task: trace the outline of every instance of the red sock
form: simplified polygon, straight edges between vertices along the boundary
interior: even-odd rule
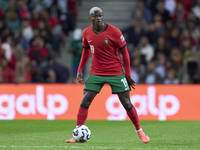
[[[86,108],[80,107],[77,115],[77,121],[76,125],[78,126],[79,125],[84,125],[85,122],[87,118],[88,114],[88,109]]]
[[[130,111],[126,111],[127,113],[127,114],[134,125],[136,130],[139,130],[141,128],[140,125],[138,115],[136,110],[134,106],[133,107]]]

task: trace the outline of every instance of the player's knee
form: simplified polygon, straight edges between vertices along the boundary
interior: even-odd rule
[[[81,106],[85,108],[89,108],[90,104],[91,104],[92,100],[90,97],[86,96],[84,96],[81,103]]]
[[[80,106],[84,108],[89,108],[90,105],[90,101],[84,100],[83,99]]]
[[[126,110],[129,111],[131,110],[133,106],[132,103],[128,102],[125,102],[123,105]]]
[[[90,105],[97,93],[87,92],[85,92],[81,103],[81,106],[89,108]]]
[[[88,109],[90,107],[88,105],[81,103],[80,107]]]

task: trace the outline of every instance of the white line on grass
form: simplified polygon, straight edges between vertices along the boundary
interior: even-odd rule
[[[61,149],[65,148],[76,149],[110,149],[121,150],[126,149],[128,148],[118,147],[95,147],[91,146],[93,147],[89,147],[73,146],[57,146],[53,145],[49,146],[18,146],[14,145],[8,146],[4,145],[0,145],[0,148],[21,148],[19,149],[24,148],[31,148],[29,149],[36,148],[40,149],[43,148],[41,149],[45,148],[49,149],[53,148],[54,149],[56,148]],[[129,148],[127,149],[134,150],[156,150],[161,148],[159,148]],[[196,149],[177,149],[180,150],[198,150]],[[167,148],[162,148],[163,149],[167,150]]]

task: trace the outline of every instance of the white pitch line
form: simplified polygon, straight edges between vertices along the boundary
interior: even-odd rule
[[[90,147],[86,146],[88,147],[74,146],[53,146],[55,145],[49,146],[18,146],[12,145],[10,146],[0,145],[0,149],[1,147],[4,148],[31,148],[29,149],[34,148],[39,148],[37,149],[46,148],[50,148],[48,149],[53,148],[58,148],[63,149],[63,148],[78,149],[106,149],[104,150],[109,149],[115,149],[117,150],[117,149],[121,150],[126,149],[128,148],[118,147],[95,147],[91,146],[93,147]],[[148,150],[155,150],[159,148],[130,148],[130,150],[138,150],[136,149],[141,150],[145,150],[143,149]]]
[[[126,149],[125,150],[129,149],[132,150],[158,150],[158,149],[160,150],[160,148],[131,148],[115,147],[95,147],[91,146],[93,147],[89,147],[73,146],[53,146],[55,145],[47,146],[18,146],[14,145],[8,146],[4,145],[0,145],[0,148],[21,148],[19,149],[24,148],[30,148],[28,149],[37,148],[39,149],[44,148],[48,148],[46,149],[55,148],[53,149],[57,148],[61,149],[65,148],[76,149],[106,149],[104,150],[109,149],[122,150]],[[196,149],[177,149],[180,150],[198,150]],[[161,149],[167,150],[167,148],[163,148]]]

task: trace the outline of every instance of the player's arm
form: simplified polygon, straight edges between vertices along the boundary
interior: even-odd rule
[[[83,50],[81,58],[78,69],[77,73],[78,72],[82,72],[90,56],[90,48],[83,48]]]
[[[127,46],[124,46],[120,51],[121,55],[122,53],[123,62],[125,70],[127,81],[130,87],[132,87],[134,90],[135,88],[134,87],[136,84],[136,83],[132,77],[131,78],[130,67],[130,58],[127,48]]]
[[[120,53],[122,54],[124,66],[125,68],[126,78],[128,78],[126,79],[131,78],[130,67],[130,59],[129,54],[127,48],[125,39],[121,32],[117,27],[115,31],[115,36],[117,37],[116,40],[116,45],[118,48]]]
[[[77,78],[79,82],[80,83],[84,83],[83,78],[83,74],[82,72],[90,56],[90,49],[89,45],[85,36],[85,29],[83,32],[83,39],[82,44],[83,46],[83,50],[81,58],[77,72]]]
[[[136,83],[132,77],[131,78],[130,63],[130,57],[127,49],[126,42],[124,37],[119,29],[116,29],[116,37],[118,37],[116,41],[116,44],[119,50],[122,55],[124,67],[125,68],[125,72],[128,84],[129,84],[130,88],[132,87],[134,89],[135,89],[134,87],[136,84]]]
[[[82,72],[90,56],[90,48],[88,47],[89,48],[85,48],[87,47],[83,48],[83,50],[80,62],[77,73],[77,78],[79,82],[80,83],[84,83],[83,78],[83,73]]]

